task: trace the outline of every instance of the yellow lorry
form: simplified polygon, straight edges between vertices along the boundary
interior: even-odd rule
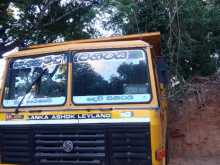
[[[97,39],[81,40],[32,46],[4,57],[6,61],[1,89],[0,100],[0,163],[5,164],[28,165],[159,165],[166,164],[167,104],[164,83],[160,77],[161,73],[157,69],[157,63],[160,52],[160,32],[121,36]]]

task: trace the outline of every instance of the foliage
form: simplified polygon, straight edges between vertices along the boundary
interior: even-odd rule
[[[108,14],[109,18],[103,20],[104,27],[109,30],[126,34],[138,33],[156,31],[162,32],[162,47],[163,53],[167,58],[169,65],[171,75],[178,76],[182,79],[187,79],[194,75],[208,75],[216,71],[220,59],[215,55],[220,53],[220,0],[64,0],[10,0],[1,0],[0,5],[0,54],[12,49],[16,46],[23,47],[32,44],[53,42],[57,40],[66,40],[79,39],[93,37],[98,33],[94,26],[93,22],[97,15],[103,12]],[[19,11],[16,18],[13,13],[13,8]],[[63,5],[61,2],[65,2]]]
[[[1,21],[0,22],[0,54],[13,48],[16,46],[23,47],[30,44],[43,43],[53,42],[52,41],[65,39],[66,40],[84,38],[89,38],[95,33],[95,29],[90,25],[91,20],[96,16],[95,7],[99,4],[99,0],[85,0],[81,1],[75,0],[66,1],[58,0],[16,0],[10,1],[4,0],[0,2]]]
[[[140,0],[111,0],[107,2],[105,10],[110,13],[111,17],[110,21],[105,23],[107,28],[121,27],[123,34],[139,33],[143,32],[158,31],[162,32],[162,46],[163,54],[168,58],[171,74],[180,76],[185,79],[186,79],[196,74],[201,75],[207,75],[216,71],[216,58],[213,58],[213,54],[220,53],[220,4],[218,0]]]

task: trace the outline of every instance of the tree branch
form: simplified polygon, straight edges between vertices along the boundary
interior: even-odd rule
[[[83,7],[81,6],[76,7],[78,8],[73,8],[67,11],[67,12],[60,16],[55,19],[52,19],[51,22],[46,23],[42,26],[45,27],[50,26],[51,25],[57,22],[58,22],[70,14]]]

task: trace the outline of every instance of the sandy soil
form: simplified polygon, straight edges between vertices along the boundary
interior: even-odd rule
[[[177,100],[170,102],[171,111],[169,117],[169,141],[170,155],[171,159],[170,161],[170,165],[220,165],[220,76],[216,75],[209,78],[201,78],[197,77],[188,85],[187,89],[181,97]]]
[[[186,159],[187,158],[183,159],[185,158],[180,158],[172,159],[169,164],[170,165],[220,165],[220,158],[214,158],[216,157],[212,158],[213,157],[205,158],[204,157],[202,158]]]

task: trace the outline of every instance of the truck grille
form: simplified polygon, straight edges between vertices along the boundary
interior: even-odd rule
[[[0,145],[3,163],[15,163],[23,165],[78,165],[120,165],[124,164],[129,165],[137,164],[140,165],[151,165],[150,129],[148,124],[124,124],[115,124],[77,125],[61,125],[57,126],[53,125],[47,126],[43,125],[21,126],[16,126],[0,127]]]
[[[31,151],[32,145],[30,140],[31,135],[29,134],[30,132],[24,129],[14,129],[13,131],[9,130],[5,130],[0,134],[1,136],[0,140],[2,156],[2,160],[5,162],[12,163],[23,162],[21,163],[27,164],[31,163]]]
[[[117,164],[121,164],[132,165],[136,164],[138,159],[138,164],[143,165],[141,164],[146,164],[146,160],[151,158],[150,157],[149,153],[148,155],[146,154],[150,148],[148,143],[147,145],[147,140],[149,137],[149,133],[147,129],[142,127],[123,127],[125,128],[118,127],[120,128],[116,128],[112,129],[111,133],[112,151],[111,157],[113,165]]]
[[[87,129],[89,128],[79,129],[69,128],[57,130],[56,129],[44,130],[40,130],[35,133],[35,157],[39,162],[41,164],[55,163],[78,164],[85,164],[97,165],[102,164],[105,160],[105,133],[103,128],[100,129],[94,128]],[[66,141],[71,141],[73,145],[73,149],[68,152],[65,151],[63,145]]]

